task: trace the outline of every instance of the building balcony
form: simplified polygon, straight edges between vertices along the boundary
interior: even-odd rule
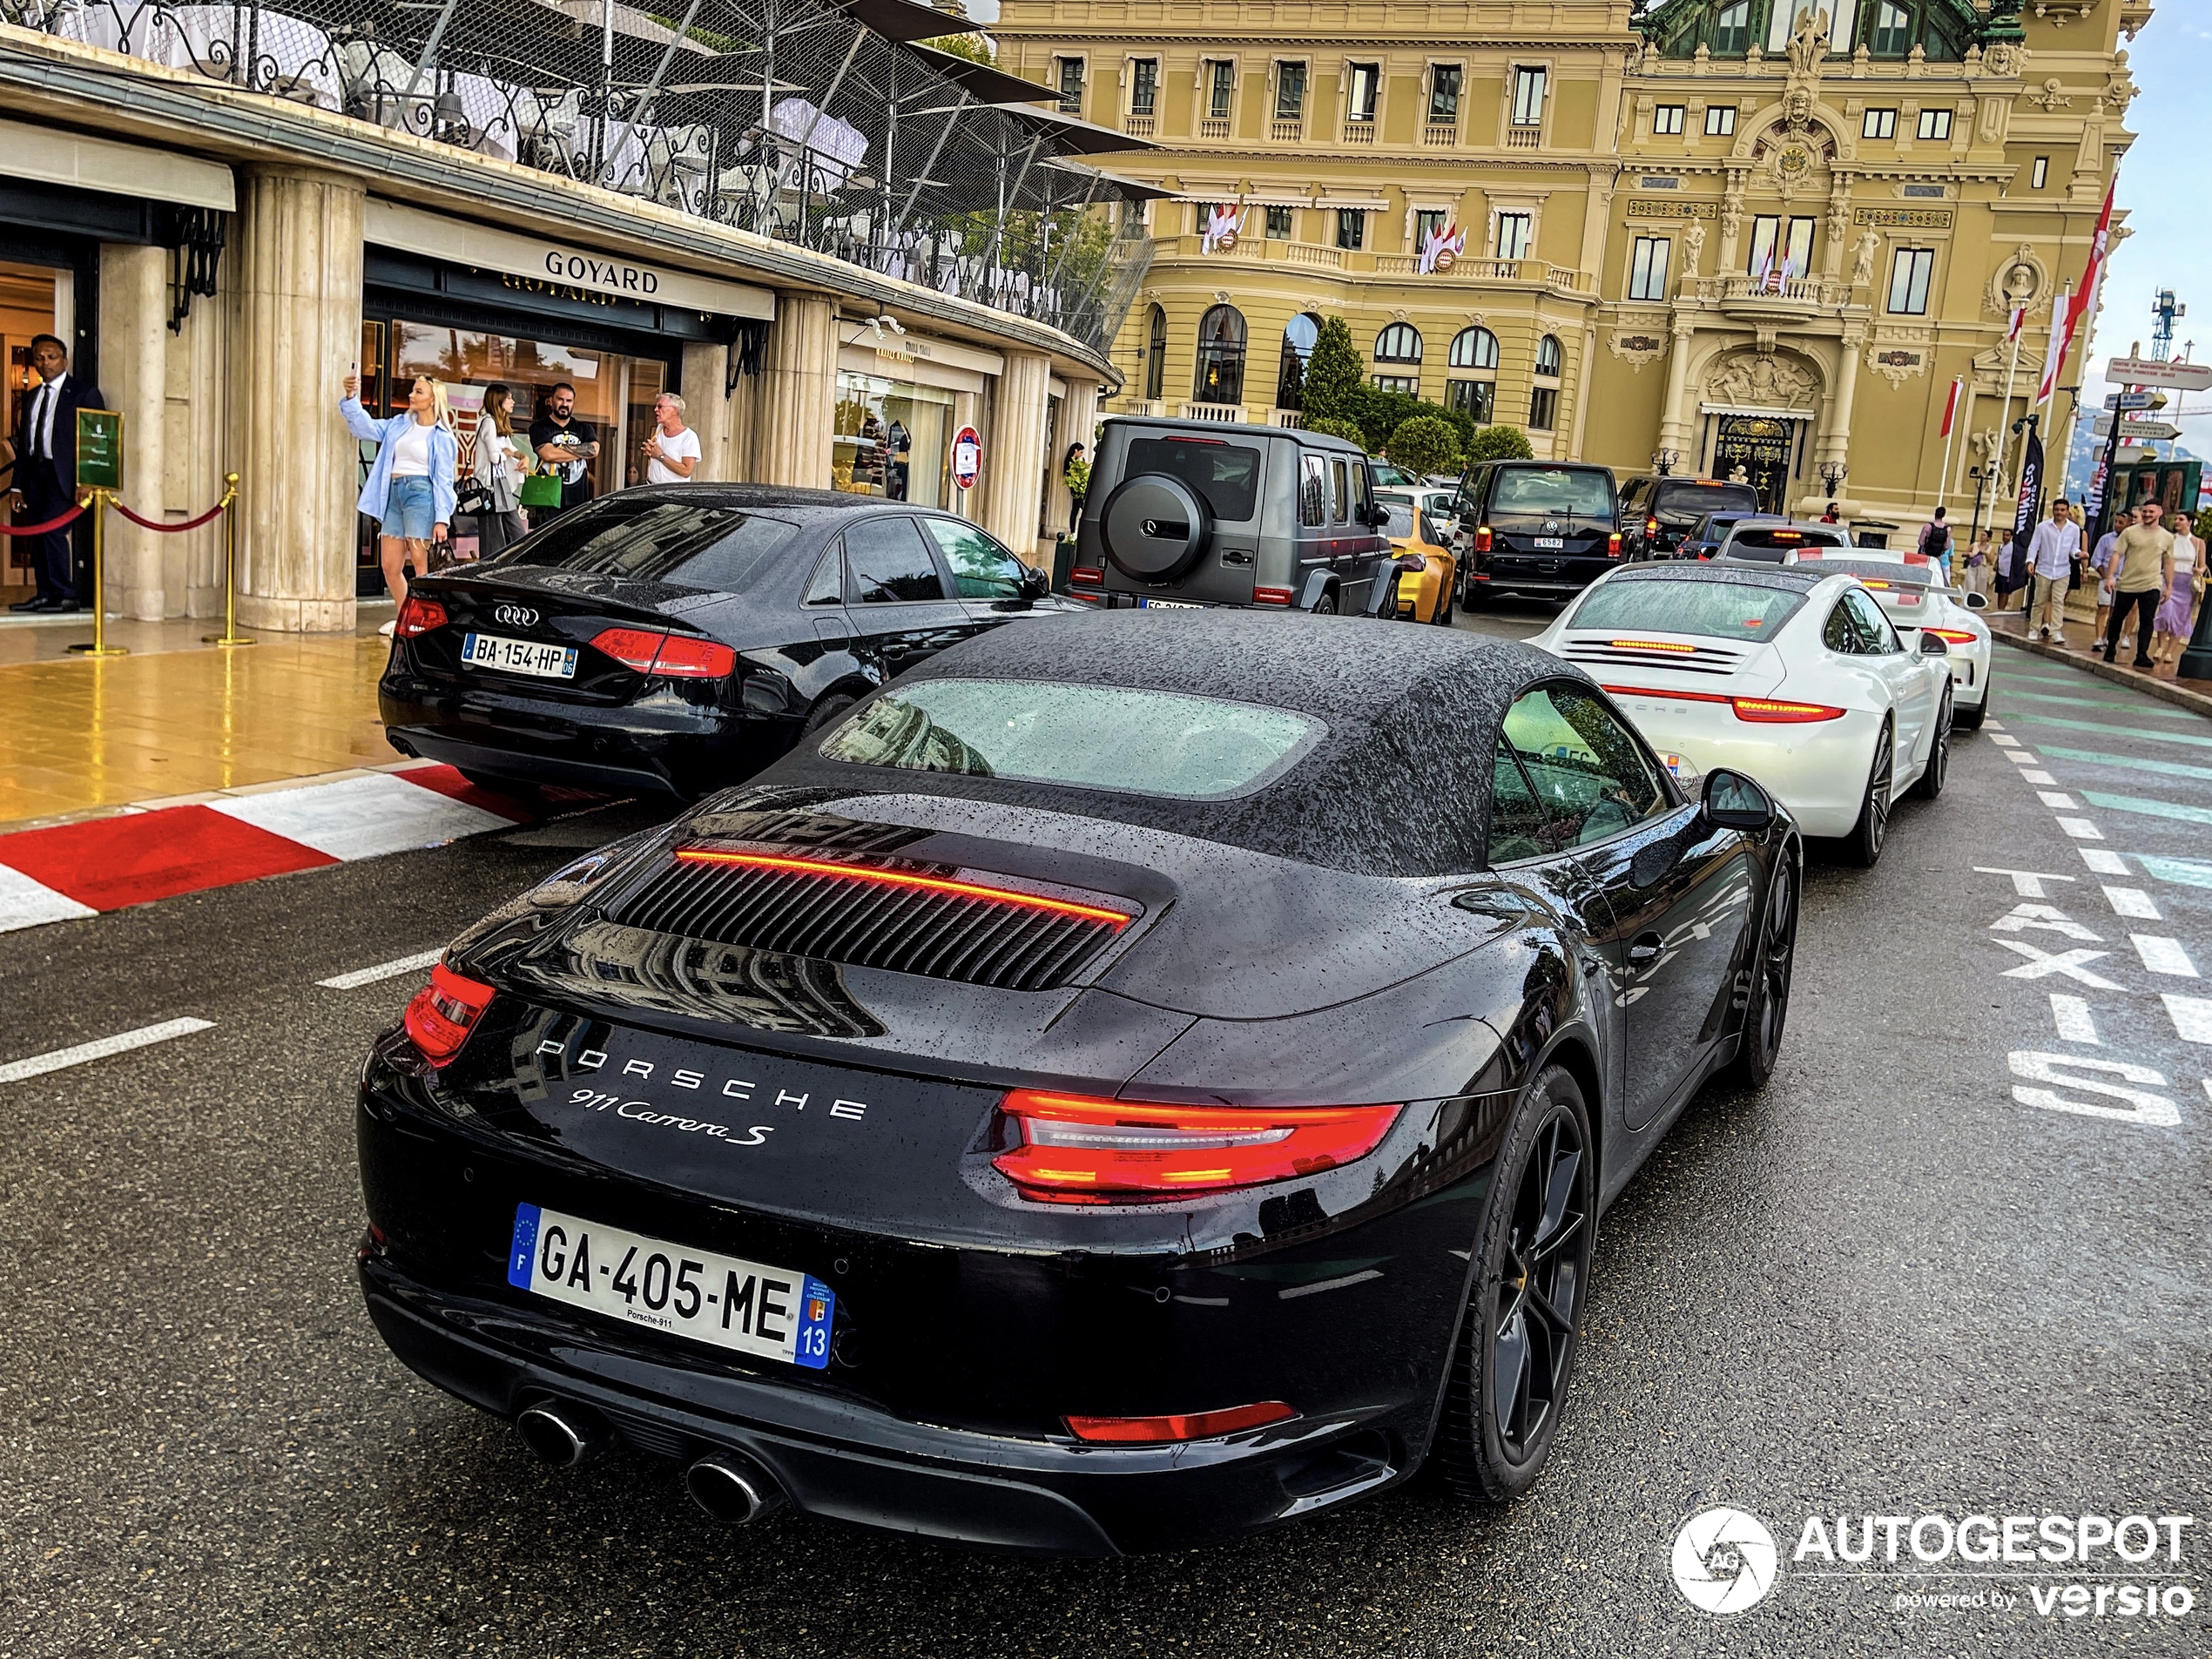
[[[1459,141],[1457,124],[1443,123],[1432,123],[1425,125],[1422,131],[1422,145],[1428,148],[1455,148]]]
[[[1377,140],[1377,126],[1373,121],[1348,121],[1344,124],[1342,130],[1342,142],[1348,145],[1373,145]]]
[[[1152,114],[1140,114],[1131,113],[1124,119],[1124,131],[1130,137],[1150,139],[1155,136],[1157,118]]]
[[[1209,117],[1199,119],[1197,136],[1203,139],[1228,139],[1231,135],[1231,120],[1224,117]]]
[[[1595,295],[1595,273],[1557,266],[1540,259],[1459,258],[1448,271],[1420,273],[1417,255],[1345,249],[1329,245],[1270,239],[1249,233],[1240,236],[1233,247],[1206,252],[1200,234],[1165,235],[1154,239],[1154,263],[1187,261],[1240,266],[1276,265],[1365,276],[1369,275],[1456,289],[1473,284],[1514,284],[1542,288],[1565,296],[1587,298]]]
[[[1179,406],[1178,418],[1187,421],[1226,423],[1241,423],[1247,420],[1246,408],[1241,403],[1224,403],[1185,401]]]
[[[1290,118],[1278,118],[1271,120],[1268,137],[1272,143],[1302,144],[1305,137],[1305,124],[1302,117]]]
[[[1509,127],[1506,132],[1505,147],[1510,150],[1535,150],[1541,146],[1541,127],[1534,125],[1516,125]]]
[[[1727,316],[1751,320],[1787,320],[1810,319],[1826,307],[1850,303],[1851,291],[1847,284],[1818,277],[1784,280],[1745,275],[1696,279],[1693,292],[1701,301],[1716,306]]]

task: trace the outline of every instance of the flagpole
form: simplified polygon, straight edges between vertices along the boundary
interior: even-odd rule
[[[2005,478],[2004,467],[2011,421],[2010,400],[2013,395],[2020,352],[2020,335],[2026,323],[2023,314],[2018,319],[2012,331],[2012,353],[2002,405],[1999,431],[1999,445],[1993,465],[1993,513],[1996,501],[2004,499]],[[2006,573],[2001,563],[1994,573],[2000,579]],[[2010,589],[1999,594],[2000,601],[2009,596]],[[1993,536],[1996,524],[1992,522]]]
[[[1942,511],[1947,509],[1949,470],[1956,434],[1958,406],[1963,385],[1963,379],[1954,379],[1946,413],[1944,456],[1939,480],[1938,510]]]

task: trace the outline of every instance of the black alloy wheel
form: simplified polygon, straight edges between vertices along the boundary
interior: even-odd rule
[[[1759,935],[1756,957],[1749,968],[1751,981],[1737,1052],[1732,1068],[1734,1080],[1754,1089],[1764,1087],[1772,1076],[1788,1012],[1797,921],[1797,880],[1789,847],[1781,848]]]
[[[1893,726],[1885,719],[1878,739],[1859,818],[1846,839],[1845,848],[1851,861],[1869,869],[1878,862],[1885,840],[1894,789]]]
[[[1933,800],[1940,795],[1946,781],[1952,727],[1954,720],[1951,687],[1946,680],[1927,759],[1921,777],[1916,781],[1914,792],[1922,799]]]
[[[800,733],[802,738],[812,736],[839,718],[856,703],[856,698],[842,694],[832,694],[818,700],[803,725]]]
[[[1335,593],[1329,593],[1323,596],[1312,607],[1310,614],[1316,616],[1332,616],[1337,614],[1338,606]]]
[[[1535,1485],[1552,1448],[1573,1364],[1587,1290],[1595,1229],[1595,1173],[1587,1109],[1575,1079],[1561,1067],[1548,1066],[1539,1075],[1519,1106],[1501,1152],[1477,1249],[1469,1306],[1465,1312],[1439,1435],[1447,1478],[1462,1496],[1497,1501],[1517,1497]]]

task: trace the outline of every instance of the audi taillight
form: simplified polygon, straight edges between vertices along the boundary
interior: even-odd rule
[[[1292,590],[1287,588],[1256,587],[1253,590],[1253,602],[1257,604],[1265,604],[1288,606],[1291,604],[1294,597]]]
[[[398,612],[394,633],[400,637],[414,637],[446,625],[449,619],[445,607],[436,600],[410,593],[402,603]]]
[[[462,977],[441,963],[434,968],[430,984],[419,991],[405,1010],[404,1026],[408,1035],[431,1065],[442,1065],[456,1056],[494,995],[493,988]]]
[[[1104,1444],[1163,1444],[1217,1438],[1294,1419],[1298,1413],[1285,1401],[1265,1401],[1241,1406],[1204,1412],[1143,1417],[1086,1416],[1069,1415],[1063,1420],[1072,1434],[1082,1441]]]
[[[629,628],[610,628],[601,631],[591,642],[592,647],[641,674],[676,678],[724,678],[734,670],[736,657],[732,647],[693,636]]]
[[[1493,535],[1491,528],[1486,525],[1478,527],[1474,532],[1473,550],[1477,553],[1487,553],[1492,550]]]
[[[1968,645],[1975,643],[1976,636],[1968,631],[1930,627],[1923,630],[1925,633],[1943,639],[1950,645]]]
[[[1804,723],[1826,721],[1842,718],[1847,711],[1843,708],[1809,703],[1757,698],[1737,697],[1730,699],[1736,715],[1739,719],[1757,723]]]
[[[1620,557],[1622,548],[1622,534],[1616,530],[1608,534],[1607,550],[1608,557]]]
[[[1031,1200],[1077,1204],[1155,1203],[1316,1175],[1363,1157],[1382,1140],[1402,1109],[1398,1103],[1344,1107],[1231,1108],[1155,1104],[1017,1089],[1002,1097],[992,1129],[993,1165]]]

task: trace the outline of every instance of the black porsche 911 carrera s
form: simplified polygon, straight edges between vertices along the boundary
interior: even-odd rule
[[[1500,1500],[1535,1481],[1560,1427],[1598,1217],[1703,1081],[1723,1068],[1757,1085],[1773,1067],[1790,992],[1802,849],[1795,824],[1749,779],[1716,771],[1691,800],[1581,671],[1528,648],[1463,634],[1247,613],[1116,611],[983,636],[880,691],[754,781],[563,871],[464,934],[369,1058],[360,1086],[359,1143],[369,1224],[359,1264],[371,1317],[404,1362],[568,1464],[612,1440],[680,1461],[701,1505],[734,1521],[778,1506],[972,1545],[1102,1555],[1221,1541],[1389,1487],[1433,1455],[1465,1494]]]

